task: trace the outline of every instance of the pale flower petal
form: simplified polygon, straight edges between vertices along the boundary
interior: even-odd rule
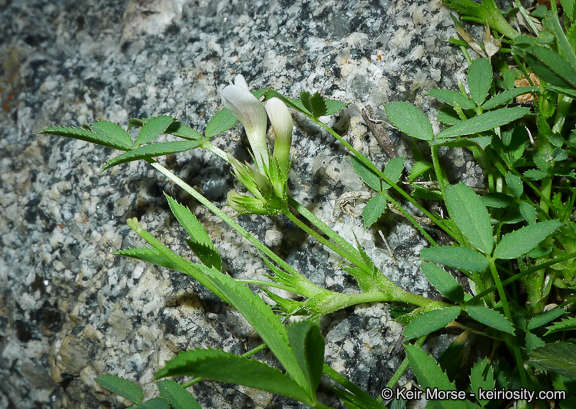
[[[258,170],[264,173],[264,169],[268,167],[269,163],[269,156],[266,143],[266,136],[267,116],[265,108],[261,102],[244,87],[237,85],[229,85],[222,90],[221,94],[225,107],[241,122],[245,129],[252,149]]]
[[[267,101],[265,107],[275,135],[275,140],[273,156],[277,159],[282,170],[287,173],[288,172],[290,153],[290,148],[292,140],[293,126],[293,122],[292,117],[285,103],[277,98],[272,98]]]

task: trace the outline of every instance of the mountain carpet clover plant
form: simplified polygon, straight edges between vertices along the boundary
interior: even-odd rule
[[[220,92],[225,108],[215,115],[202,134],[167,115],[130,121],[129,128],[141,127],[135,141],[122,127],[104,120],[78,128],[48,127],[42,133],[76,138],[125,152],[105,163],[103,170],[131,161],[145,160],[238,232],[258,249],[270,272],[261,280],[235,279],[222,272],[222,261],[206,230],[190,210],[166,194],[171,211],[188,234],[187,244],[201,263],[179,256],[141,227],[136,219],[128,219],[128,225],[151,246],[121,250],[116,253],[190,275],[240,312],[262,338],[262,345],[240,356],[220,350],[196,349],[180,353],[155,374],[157,379],[173,376],[194,376],[183,386],[171,380],[157,381],[160,397],[143,402],[142,388],[132,382],[110,374],[97,379],[98,383],[142,408],[196,408],[201,406],[185,389],[205,379],[248,386],[297,400],[312,408],[328,408],[316,395],[321,382],[332,390],[346,408],[405,408],[406,402],[401,395],[389,394],[409,366],[433,408],[571,408],[575,406],[576,356],[574,304],[576,284],[575,162],[576,148],[576,118],[571,107],[576,94],[576,8],[573,1],[561,0],[563,19],[554,1],[550,10],[540,7],[531,12],[516,1],[516,8],[504,14],[493,1],[446,0],[463,18],[486,26],[484,43],[475,40],[455,17],[460,38],[452,39],[469,61],[467,80],[458,90],[431,90],[429,95],[445,104],[436,117],[444,129],[436,133],[428,117],[410,102],[400,101],[384,105],[388,121],[411,140],[412,158],[392,157],[382,170],[319,118],[337,114],[347,104],[303,91],[298,98],[286,97],[271,89],[250,92],[242,75]],[[366,229],[375,229],[389,208],[408,219],[431,246],[421,251],[421,271],[443,299],[429,299],[401,289],[378,269],[358,241],[348,242],[290,195],[288,187],[293,124],[290,109],[303,115],[338,140],[350,153],[352,167],[371,192],[361,214]],[[154,159],[192,149],[206,149],[231,165],[237,179],[251,195],[228,192],[228,203],[239,215],[254,214],[286,218],[342,259],[342,267],[358,284],[354,293],[338,293],[315,284],[268,248],[235,220]],[[324,362],[325,342],[317,318],[350,306],[374,302],[387,302],[395,319],[404,324],[405,359],[381,393],[360,389]],[[439,148],[469,150],[486,175],[485,186],[481,191],[447,178]],[[245,129],[255,164],[242,163],[209,142],[212,137],[233,127],[238,120]],[[442,330],[456,335],[437,359],[422,349],[427,337]],[[280,364],[276,368],[251,357],[268,348]],[[464,391],[466,400],[438,399],[452,391]],[[267,141],[267,122],[275,137],[271,156]],[[176,141],[153,142],[162,134],[171,135]],[[519,97],[532,94],[532,103],[516,102]],[[501,391],[488,399],[481,391]],[[535,394],[506,394],[521,389]],[[444,395],[427,395],[435,388]],[[523,79],[529,85],[516,87]]]

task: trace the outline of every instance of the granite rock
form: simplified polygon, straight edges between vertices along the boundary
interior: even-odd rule
[[[126,125],[128,118],[170,114],[200,130],[222,105],[217,90],[241,72],[253,88],[273,87],[288,96],[298,96],[303,89],[352,103],[331,125],[340,127],[352,144],[381,165],[388,160],[368,133],[359,108],[368,104],[383,119],[382,103],[401,99],[416,103],[433,119],[437,106],[423,94],[432,87],[454,88],[465,78],[465,60],[447,41],[454,33],[449,13],[440,0],[311,0],[120,0],[112,2],[100,0],[0,0],[0,97],[3,108],[0,112],[0,409],[125,407],[126,403],[99,387],[93,379],[108,372],[139,382],[148,397],[154,395],[153,373],[178,352],[195,347],[216,347],[239,354],[257,345],[259,340],[244,319],[187,276],[110,254],[115,251],[144,244],[126,225],[128,217],[138,217],[144,227],[177,252],[188,255],[183,232],[169,212],[163,191],[189,206],[200,219],[223,256],[226,270],[235,277],[260,278],[267,270],[251,245],[144,163],[134,162],[100,173],[101,166],[116,153],[79,141],[34,134],[44,127],[54,125],[76,126],[103,119]],[[434,296],[419,270],[418,253],[427,244],[403,219],[391,217],[382,227],[397,260],[396,265],[376,232],[364,230],[360,219],[345,213],[335,218],[334,203],[343,193],[366,190],[352,169],[345,148],[308,121],[296,114],[291,187],[294,196],[351,242],[355,234],[381,270],[399,285],[423,295]],[[336,369],[376,396],[401,362],[400,325],[391,320],[387,306],[378,304],[355,307],[322,319],[327,342],[327,359]],[[285,221],[256,216],[239,218],[240,222],[314,282],[337,291],[356,292],[355,284],[342,270],[339,259]],[[190,151],[167,159],[167,166],[217,204],[224,205],[227,192],[235,186],[229,167],[208,152]],[[193,387],[204,408],[296,408],[302,405],[250,389],[208,382]],[[463,151],[445,161],[452,164],[451,177],[464,179],[471,185],[481,185],[482,175]],[[212,140],[219,148],[247,159],[246,141],[238,127]],[[408,154],[400,135],[390,130],[400,154]]]

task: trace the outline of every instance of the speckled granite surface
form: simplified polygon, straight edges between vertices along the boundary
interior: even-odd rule
[[[431,87],[455,87],[466,67],[459,53],[445,42],[453,33],[452,23],[440,0],[398,1],[180,0],[118,1],[88,0],[0,0],[0,81],[2,109],[0,113],[0,408],[81,408],[124,407],[123,403],[94,384],[95,377],[110,372],[138,381],[150,395],[156,392],[151,380],[156,369],[179,351],[194,347],[219,347],[241,354],[259,342],[242,318],[186,276],[111,255],[112,251],[144,244],[125,224],[127,218],[137,216],[146,228],[175,250],[187,254],[183,231],[177,228],[161,192],[165,191],[190,206],[206,226],[225,260],[227,270],[235,276],[260,277],[265,270],[252,247],[143,163],[131,163],[99,174],[100,166],[115,153],[83,142],[33,134],[48,125],[74,125],[106,119],[125,125],[128,118],[170,113],[200,130],[221,105],[216,89],[241,72],[253,88],[271,86],[292,97],[304,89],[351,102],[348,138],[380,164],[385,158],[361,120],[358,107],[369,104],[382,116],[382,101],[413,100],[430,113],[430,101],[421,95]],[[429,295],[416,261],[425,242],[399,218],[384,226],[399,265],[395,266],[380,239],[362,229],[361,220],[346,215],[337,219],[332,214],[335,200],[344,192],[364,189],[339,145],[300,118],[296,118],[293,194],[350,240],[354,231],[385,273],[402,286]],[[335,368],[376,396],[400,362],[398,343],[401,326],[392,322],[384,305],[370,305],[340,312],[324,319],[328,358]],[[339,291],[356,291],[353,282],[343,274],[336,259],[281,220],[245,216],[239,220],[315,282]],[[188,151],[169,163],[170,168],[221,206],[234,183],[229,170],[214,155]],[[251,390],[206,382],[193,389],[205,408],[297,408],[296,403]],[[238,128],[215,139],[221,149],[246,155]],[[459,174],[467,170],[471,184],[480,176],[459,152],[451,160]]]

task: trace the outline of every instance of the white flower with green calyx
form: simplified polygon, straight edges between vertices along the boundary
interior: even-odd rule
[[[274,97],[267,101],[265,107],[274,132],[274,147],[273,156],[278,162],[279,167],[287,179],[290,166],[290,149],[292,141],[293,125],[292,117],[285,103],[278,98]]]
[[[267,118],[266,110],[261,102],[248,90],[246,82],[243,77],[239,75],[235,79],[235,84],[227,86],[222,90],[221,95],[225,106],[230,112],[235,117],[241,122],[244,127],[251,147],[253,152],[257,168],[260,172],[265,173],[265,169],[269,166],[269,154],[266,142]]]

